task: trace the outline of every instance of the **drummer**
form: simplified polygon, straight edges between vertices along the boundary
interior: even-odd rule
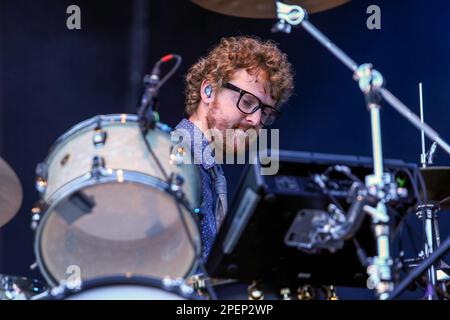
[[[278,117],[280,108],[289,98],[293,90],[293,71],[286,54],[282,53],[274,42],[261,40],[253,37],[240,36],[221,39],[220,43],[210,51],[208,55],[199,59],[189,70],[186,76],[185,101],[185,110],[187,117],[176,126],[176,132],[182,132],[183,140],[190,145],[195,163],[200,167],[202,195],[200,213],[200,223],[203,259],[206,261],[217,233],[227,211],[227,193],[226,180],[221,167],[227,153],[238,154],[246,151],[245,150],[263,127],[270,126]],[[256,135],[249,134],[253,130]]]

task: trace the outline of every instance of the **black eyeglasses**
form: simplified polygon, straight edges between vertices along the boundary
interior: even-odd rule
[[[278,118],[281,113],[275,108],[271,106],[265,104],[257,97],[253,94],[242,89],[230,83],[224,83],[223,87],[239,93],[240,94],[239,98],[237,102],[237,107],[242,113],[247,114],[254,114],[260,107],[262,111],[261,118],[261,124],[264,126],[268,126],[272,125],[274,121]]]

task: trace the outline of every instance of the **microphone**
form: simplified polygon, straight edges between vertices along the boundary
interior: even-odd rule
[[[145,75],[143,81],[145,88],[144,93],[141,99],[140,105],[138,109],[138,115],[143,127],[145,132],[149,129],[153,129],[155,125],[159,120],[159,116],[156,111],[157,107],[157,97],[159,89],[164,83],[168,77],[167,75],[161,82],[160,77],[160,68],[162,64],[170,61],[176,58],[176,59],[181,60],[180,56],[172,54],[167,54],[157,61],[154,66],[150,75]]]
[[[158,60],[154,66],[150,75],[145,75],[144,80],[144,84],[147,85],[152,86],[156,86],[159,84],[160,78],[160,68],[161,64],[168,62],[174,59],[176,55],[172,54],[168,54],[164,56],[159,60]]]

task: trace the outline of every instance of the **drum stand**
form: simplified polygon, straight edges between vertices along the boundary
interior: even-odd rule
[[[416,214],[418,218],[423,220],[424,242],[424,250],[419,255],[418,262],[429,257],[434,252],[436,248],[440,246],[440,238],[437,214],[441,209],[439,202],[433,201],[428,201],[418,206]],[[441,268],[446,264],[443,260],[439,260],[435,263],[430,265],[427,271],[427,283],[426,298],[429,300],[433,300],[437,298],[436,293],[436,285],[440,282],[442,282],[440,287],[446,295],[446,286],[444,282],[450,278]],[[431,145],[430,150],[426,153],[424,132],[421,130],[421,140],[422,152],[420,157],[421,167],[426,169],[428,165],[433,165],[433,160],[436,149],[436,144],[435,142]],[[424,122],[424,107],[423,98],[422,83],[419,83],[420,113],[421,121]]]
[[[297,5],[288,5],[280,1],[275,1],[278,21],[272,29],[273,33],[277,31],[290,33],[292,26],[301,26],[353,72],[353,77],[358,84],[365,96],[367,106],[370,111],[371,119],[374,174],[366,177],[366,185],[370,194],[377,196],[378,202],[376,208],[365,206],[363,210],[370,214],[377,245],[377,256],[371,258],[367,272],[369,276],[368,287],[376,290],[377,297],[383,300],[389,297],[394,288],[392,270],[392,261],[389,244],[389,217],[385,203],[397,197],[396,185],[391,176],[383,172],[383,162],[380,121],[380,101],[384,99],[415,126],[426,134],[429,138],[433,140],[450,155],[450,146],[430,127],[426,123],[422,123],[414,113],[383,86],[383,77],[377,70],[373,69],[371,64],[364,64],[359,66],[346,54],[335,45],[311,23],[307,19],[307,13],[303,8]]]
[[[424,251],[419,256],[419,260],[421,260],[430,257],[433,252],[440,246],[440,238],[437,214],[440,210],[440,205],[433,203],[419,205],[416,214],[418,218],[424,220],[424,231],[425,237],[424,242]],[[429,300],[433,300],[437,299],[435,287],[439,285],[442,291],[446,294],[446,287],[444,282],[450,279],[450,278],[443,269],[447,269],[444,261],[439,259],[435,263],[431,264],[427,271],[427,283],[426,298]]]

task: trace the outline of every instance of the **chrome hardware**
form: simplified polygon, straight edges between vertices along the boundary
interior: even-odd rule
[[[94,156],[94,157],[92,161],[91,173],[93,177],[98,177],[102,175],[106,172],[105,165],[105,159],[101,156]]]
[[[179,166],[183,164],[183,160],[185,155],[185,150],[183,147],[179,146],[177,147],[172,149],[172,151],[169,157],[170,159],[170,164]]]
[[[180,189],[184,183],[185,179],[181,175],[177,174],[172,174],[171,177],[171,189],[172,191],[176,191],[180,190]]]
[[[101,125],[102,121],[102,119],[100,116],[97,120],[96,126],[94,130],[94,133],[92,141],[95,147],[97,148],[101,147],[105,144],[107,137],[107,132],[103,130]]]
[[[174,279],[169,277],[164,277],[162,281],[163,286],[167,289],[171,290],[175,289],[179,289],[180,290],[182,294],[189,295],[194,293],[194,288],[186,283],[183,278],[178,278]]]
[[[38,268],[38,264],[35,260],[35,262],[29,266],[29,269],[33,271],[37,269]]]
[[[253,282],[248,288],[248,299],[251,300],[264,300],[264,295],[263,291],[259,289],[257,282]]]
[[[44,200],[38,200],[33,206],[31,210],[32,217],[31,220],[31,228],[33,231],[37,229],[41,216],[43,210],[46,204]]]
[[[326,296],[326,300],[339,300],[334,286],[323,286],[323,290],[325,291]]]
[[[96,129],[92,139],[93,143],[96,148],[102,147],[106,143],[107,137],[107,132],[100,128],[101,129]]]
[[[299,287],[297,291],[297,298],[300,300],[312,300],[315,298],[315,294],[313,288],[309,285],[304,285],[300,287]]]
[[[37,190],[41,194],[45,192],[47,186],[48,168],[46,163],[39,163],[36,167],[35,174],[36,172],[36,177],[35,186]]]
[[[291,293],[291,292],[289,288],[282,288],[280,291],[280,293],[282,297],[283,300],[292,300]]]

